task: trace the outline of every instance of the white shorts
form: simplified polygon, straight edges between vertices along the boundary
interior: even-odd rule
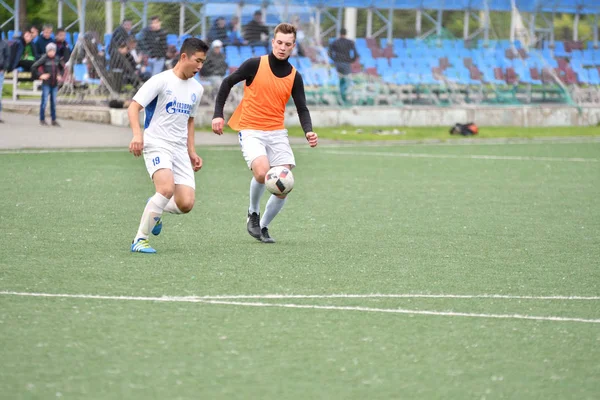
[[[238,133],[239,140],[243,155],[250,170],[253,161],[260,156],[267,156],[270,166],[276,166],[289,164],[293,168],[295,165],[295,158],[289,142],[287,129],[268,131],[250,130],[243,130]]]
[[[191,162],[186,147],[177,147],[167,144],[159,145],[153,144],[144,145],[143,154],[147,170],[151,178],[158,169],[169,169],[173,172],[175,184],[180,184],[195,188],[195,177]]]

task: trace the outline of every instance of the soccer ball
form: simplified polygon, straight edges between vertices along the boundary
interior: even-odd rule
[[[282,166],[275,166],[270,169],[267,173],[265,177],[265,182],[267,190],[273,194],[278,195],[283,195],[289,193],[293,189],[294,183],[294,178],[291,170],[286,167]]]

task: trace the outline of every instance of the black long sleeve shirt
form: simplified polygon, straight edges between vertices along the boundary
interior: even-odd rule
[[[354,42],[344,37],[340,37],[331,44],[327,52],[334,62],[352,63],[356,60],[358,56]]]
[[[255,57],[247,60],[233,73],[224,79],[220,87],[216,100],[213,118],[223,118],[223,109],[227,98],[233,86],[245,79],[247,87],[251,85],[258,71],[260,63],[260,57]],[[300,73],[297,70],[291,92],[292,97],[296,106],[301,125],[305,134],[312,131],[312,123],[309,111],[306,105],[306,101],[303,80]],[[286,60],[278,60],[272,52],[268,57],[270,69],[277,78],[283,78],[291,74],[292,70],[292,65]]]

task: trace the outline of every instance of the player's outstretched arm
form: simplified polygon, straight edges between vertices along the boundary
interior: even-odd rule
[[[318,143],[318,135],[312,131],[312,122],[306,102],[303,80],[301,74],[297,71],[292,89],[292,97],[296,106],[301,125],[304,131],[310,147],[315,147]]]
[[[129,145],[129,152],[137,157],[141,155],[143,150],[143,132],[140,125],[139,118],[139,113],[143,108],[140,104],[133,100],[128,108],[128,113],[129,123],[132,129],[133,137]]]
[[[195,144],[195,133],[194,118],[190,117],[188,120],[187,127],[188,132],[187,141],[188,154],[193,168],[194,172],[196,172],[201,169],[203,162],[202,158],[196,153]]]

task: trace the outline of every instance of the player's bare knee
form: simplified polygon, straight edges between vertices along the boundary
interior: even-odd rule
[[[266,174],[268,171],[268,167],[266,168],[258,167],[260,168],[253,169],[254,178],[255,178],[258,183],[263,184],[265,183],[265,178]]]
[[[193,208],[195,202],[194,199],[185,199],[177,203],[178,207],[182,213],[189,213]]]
[[[159,187],[161,188],[157,188],[157,193],[159,193],[165,197],[169,199],[173,197],[174,193],[174,188],[164,187]]]

